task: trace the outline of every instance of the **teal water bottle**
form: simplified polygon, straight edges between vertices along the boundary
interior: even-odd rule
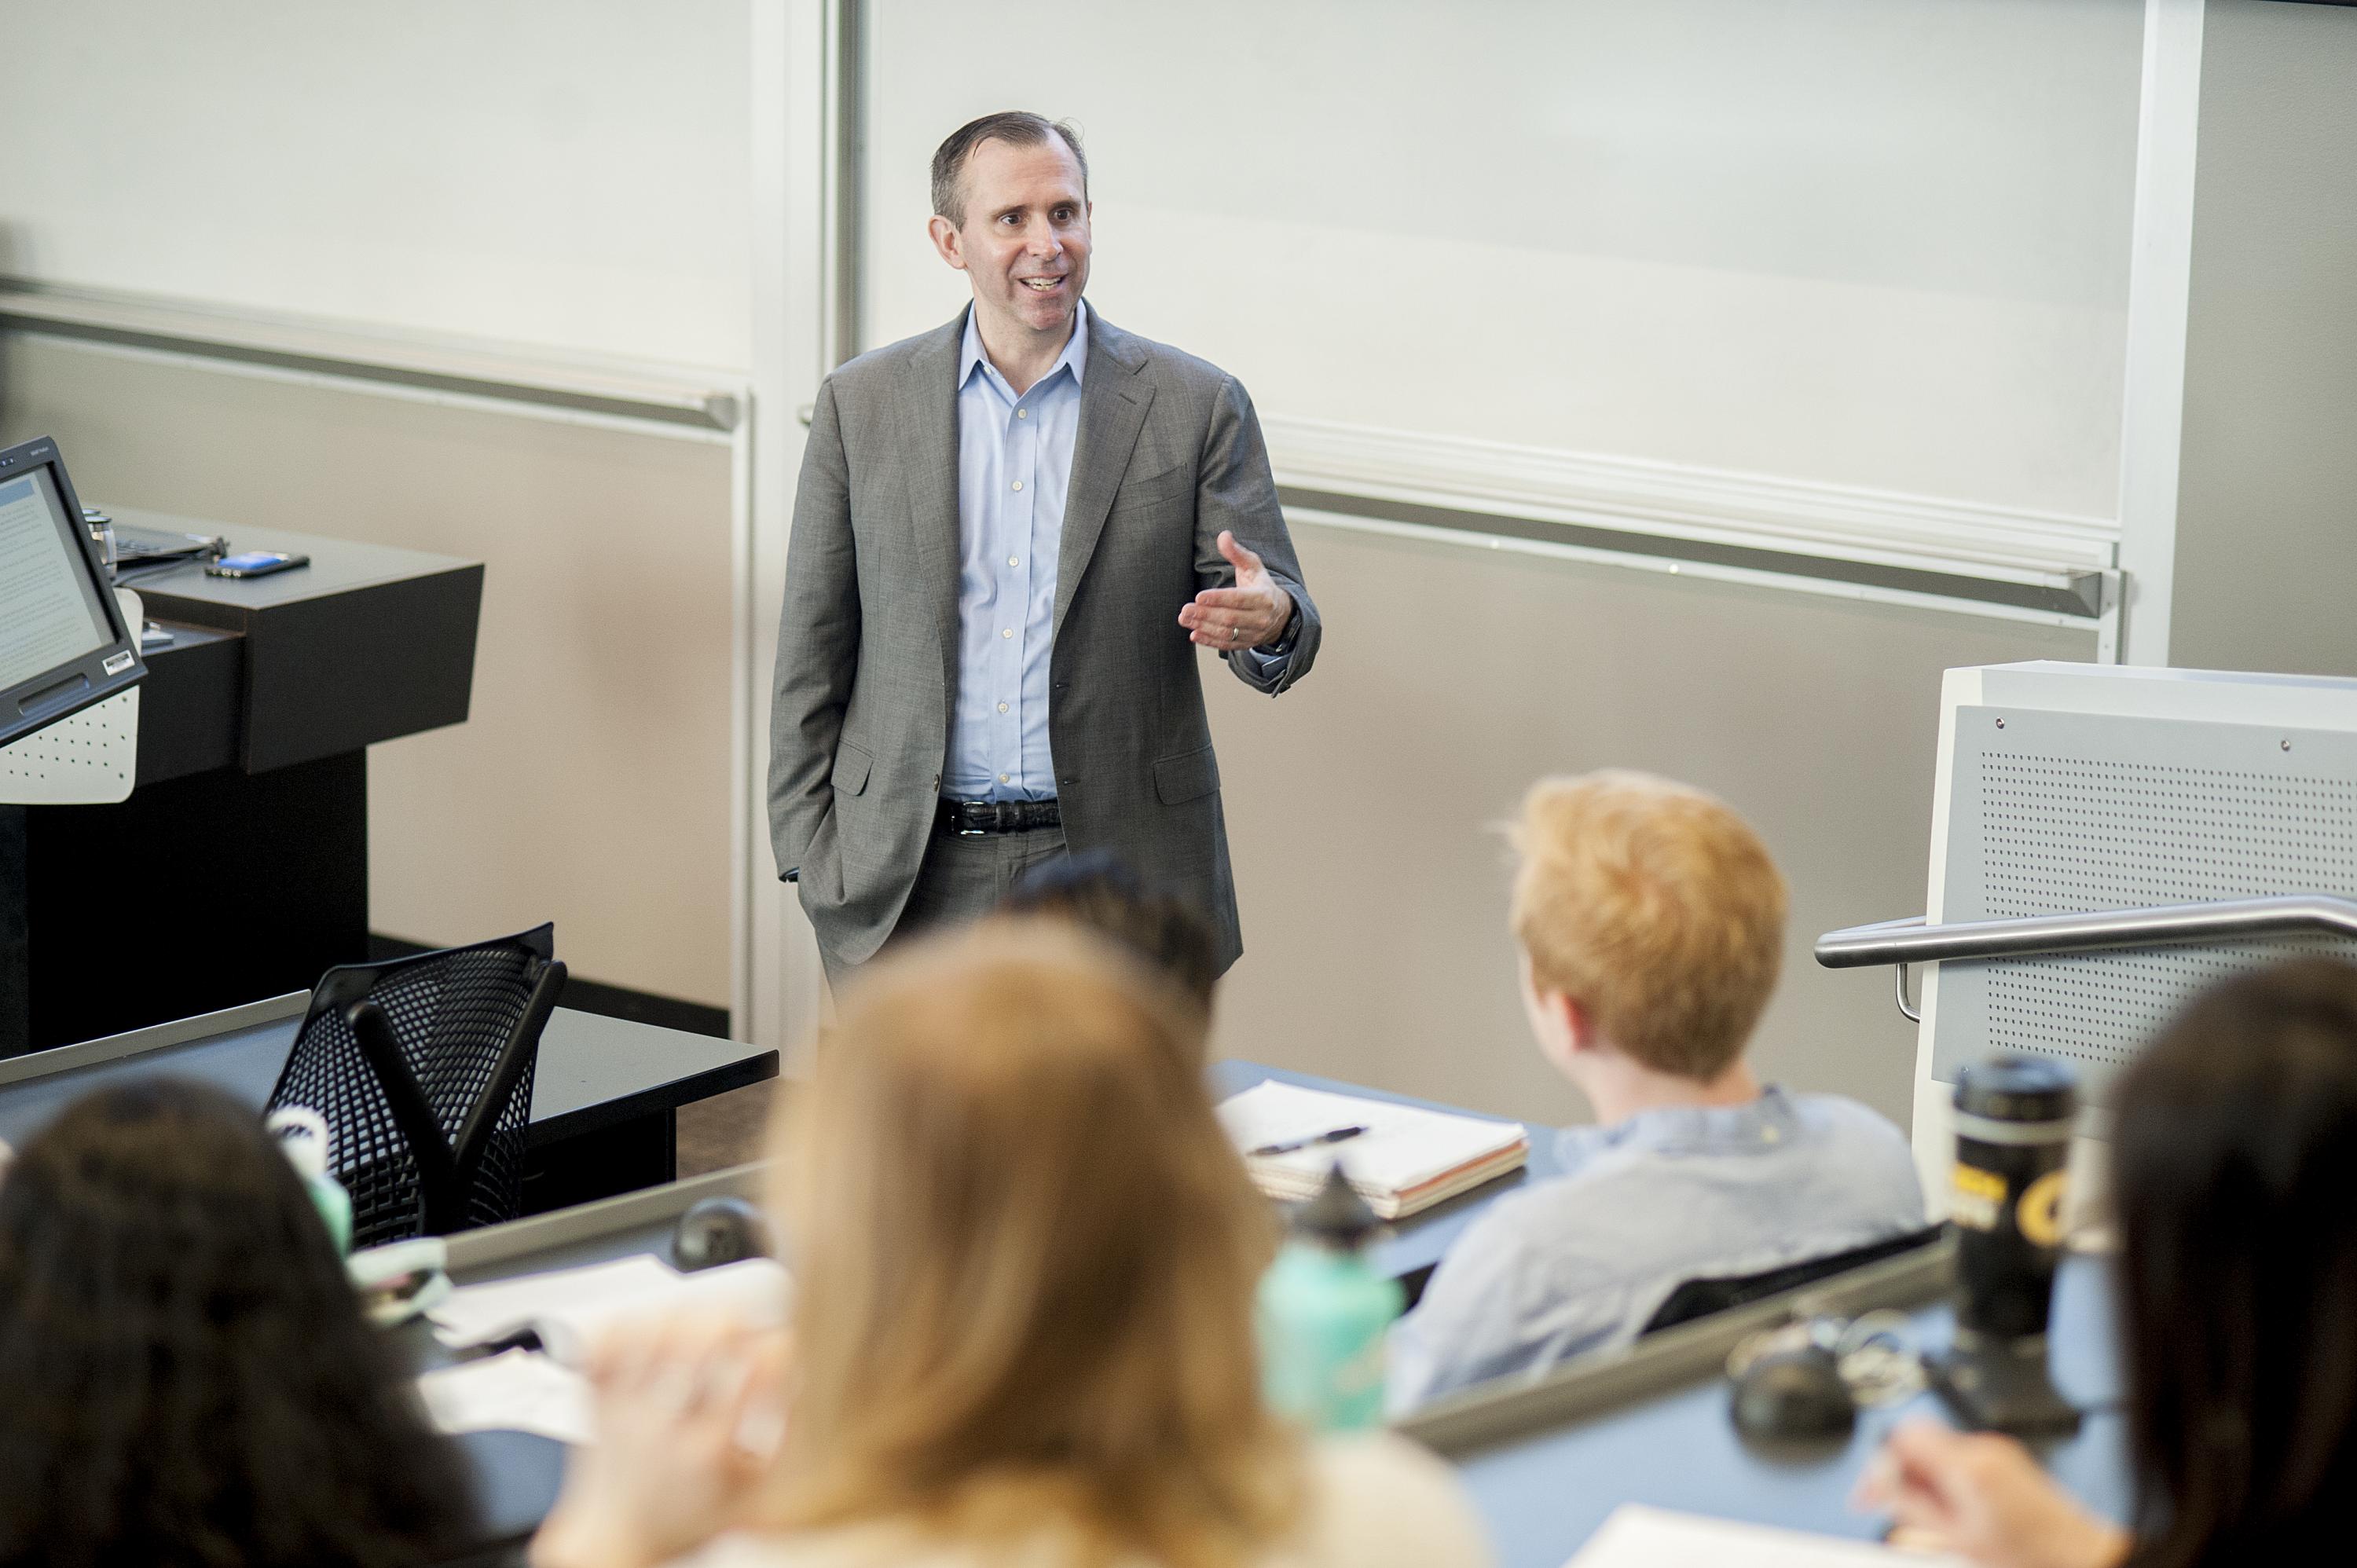
[[[1399,1283],[1374,1272],[1364,1251],[1380,1221],[1345,1179],[1338,1164],[1317,1197],[1295,1212],[1287,1240],[1261,1282],[1256,1301],[1265,1394],[1276,1412],[1313,1431],[1347,1431],[1377,1427],[1383,1421],[1385,1380],[1384,1340],[1387,1328],[1403,1310],[1404,1295]]]
[[[276,1138],[309,1193],[339,1256],[350,1252],[353,1224],[351,1197],[329,1172],[333,1139],[324,1117],[307,1107],[287,1106],[272,1112],[266,1122],[267,1130]]]

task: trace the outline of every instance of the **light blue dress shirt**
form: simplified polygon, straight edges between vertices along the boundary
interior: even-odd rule
[[[1019,397],[990,360],[969,309],[959,360],[959,677],[941,789],[945,798],[962,800],[1043,800],[1057,796],[1049,732],[1050,668],[1060,539],[1071,473],[1087,358],[1088,306],[1082,301],[1067,347],[1049,372]],[[1264,673],[1288,655],[1294,630],[1273,648],[1232,650],[1225,657],[1248,660]]]
[[[1926,1212],[1909,1144],[1895,1125],[1865,1106],[1837,1096],[1789,1094],[1772,1085],[1749,1105],[1714,1108],[1674,1107],[1641,1112],[1609,1128],[1577,1127],[1556,1133],[1566,1175],[1507,1194],[1490,1206],[1446,1254],[1415,1308],[1394,1326],[1390,1341],[1389,1405],[1394,1413],[1480,1381],[1535,1377],[1570,1358],[1629,1344],[1679,1284],[1695,1277],[1739,1277],[1849,1250],[1923,1227]]]
[[[1019,397],[990,360],[969,310],[959,363],[959,679],[942,783],[945,797],[970,800],[1039,800],[1056,796],[1049,737],[1049,676],[1058,561],[1087,359],[1087,306],[1081,303],[1065,350],[1049,371]]]

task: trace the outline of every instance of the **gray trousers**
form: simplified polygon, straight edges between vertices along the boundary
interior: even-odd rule
[[[1066,841],[1060,827],[962,837],[936,832],[930,840],[913,889],[892,934],[879,952],[889,953],[898,941],[933,928],[977,919],[996,906],[1025,871],[1066,854]],[[838,989],[860,966],[841,961],[822,946],[822,956],[830,988]]]

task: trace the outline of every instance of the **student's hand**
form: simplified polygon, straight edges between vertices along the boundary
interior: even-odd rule
[[[596,1440],[569,1455],[564,1492],[532,1544],[533,1568],[649,1568],[693,1551],[717,1534],[747,1521],[782,1431],[787,1342],[777,1330],[751,1330],[732,1318],[686,1315],[617,1328],[597,1345],[587,1370],[596,1392]]]
[[[1984,1568],[2115,1568],[2126,1557],[2131,1540],[2124,1530],[2087,1512],[2050,1478],[2019,1443],[2001,1436],[1960,1434],[1930,1421],[1911,1421],[1898,1427],[1856,1488],[1852,1503],[1862,1510],[1888,1512],[1899,1532],[1925,1537],[1921,1543],[1962,1555]]]

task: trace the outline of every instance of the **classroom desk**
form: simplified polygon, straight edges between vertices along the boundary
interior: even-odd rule
[[[1454,1463],[1491,1532],[1501,1568],[1560,1568],[1623,1501],[1853,1538],[1875,1538],[1885,1522],[1849,1511],[1849,1490],[1889,1429],[1907,1415],[1939,1413],[1928,1392],[1895,1408],[1864,1411],[1850,1438],[1766,1451],[1749,1445],[1732,1428],[1725,1359],[1733,1344],[1755,1328],[1786,1321],[1796,1298],[1845,1316],[1881,1305],[1907,1310],[1917,1349],[1943,1348],[1953,1326],[1945,1298],[1953,1269],[1953,1242],[1943,1240],[1919,1252],[1644,1339],[1623,1353],[1580,1364],[1535,1385],[1493,1392],[1476,1390],[1417,1413],[1401,1429]],[[2076,1437],[2043,1447],[2042,1458],[2073,1495],[2115,1520],[2127,1516],[2129,1494],[2106,1262],[2076,1256],[2066,1261],[2059,1280],[2050,1346],[2057,1384],[2089,1413]]]
[[[1470,1490],[1498,1550],[1500,1568],[1560,1568],[1617,1505],[1626,1500],[1862,1539],[1877,1534],[1880,1522],[1847,1511],[1847,1492],[1884,1434],[1902,1416],[1937,1409],[1928,1394],[1898,1408],[1865,1412],[1851,1439],[1770,1453],[1748,1448],[1728,1422],[1726,1353],[1745,1333],[1786,1319],[1797,1299],[1844,1315],[1885,1305],[1907,1311],[1917,1348],[1944,1345],[1952,1324],[1944,1301],[1953,1268],[1952,1244],[1943,1242],[1835,1280],[1648,1337],[1624,1353],[1583,1363],[1534,1385],[1469,1392],[1417,1413],[1401,1430],[1450,1459]],[[666,1254],[676,1217],[706,1195],[759,1196],[762,1167],[748,1166],[452,1238],[451,1272],[462,1284],[596,1262],[643,1251]],[[2043,1451],[2049,1465],[2074,1494],[2112,1517],[2126,1517],[2128,1495],[2104,1265],[2097,1259],[2067,1260],[2058,1288],[2053,1339],[2058,1381],[2090,1413],[2078,1437]],[[490,1545],[521,1546],[554,1501],[564,1466],[561,1445],[523,1433],[482,1433],[462,1439],[479,1477]],[[1395,1273],[1421,1269],[1488,1203],[1530,1176],[1501,1179],[1400,1225],[1378,1256]],[[1362,1088],[1229,1061],[1211,1070],[1215,1093],[1230,1094],[1268,1077],[1367,1094]],[[401,1331],[421,1368],[447,1364],[448,1356],[420,1324]],[[1535,1161],[1546,1129],[1534,1127]]]
[[[588,1264],[650,1251],[666,1258],[676,1217],[703,1197],[723,1194],[758,1197],[762,1166],[749,1166],[452,1237],[449,1273],[461,1284]],[[490,1545],[515,1544],[530,1535],[554,1501],[564,1466],[562,1445],[534,1434],[500,1432],[470,1434],[462,1440],[476,1470]],[[1500,1178],[1394,1226],[1374,1251],[1377,1266],[1395,1276],[1419,1281],[1453,1237],[1488,1203],[1529,1177],[1520,1173]],[[1427,1107],[1432,1103],[1244,1061],[1216,1063],[1210,1071],[1211,1089],[1222,1098],[1271,1079]],[[421,1370],[448,1364],[451,1357],[419,1323],[400,1331]],[[1533,1164],[1540,1176],[1554,1168],[1550,1130],[1534,1126]]]
[[[526,1212],[537,1212],[673,1180],[675,1112],[680,1106],[777,1075],[777,1051],[558,1007],[544,1028],[535,1069],[524,1188]],[[257,1108],[264,1103],[281,1071],[308,1003],[308,993],[296,993],[82,1044],[0,1060],[0,1139],[18,1144],[70,1101],[91,1089],[135,1075],[172,1073],[209,1081]]]

